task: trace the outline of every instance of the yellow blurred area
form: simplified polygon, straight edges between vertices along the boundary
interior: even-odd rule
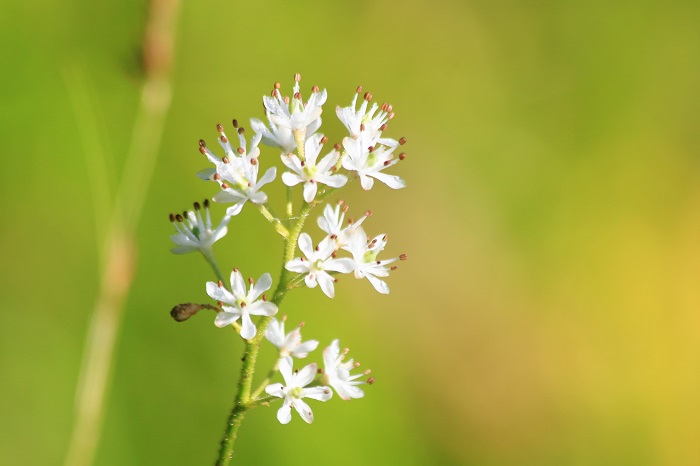
[[[170,255],[168,215],[216,192],[194,174],[208,165],[197,151],[198,139],[214,140],[216,123],[264,117],[260,99],[276,80],[289,92],[294,72],[301,72],[304,91],[315,84],[328,90],[322,129],[334,143],[344,136],[333,107],[349,104],[358,83],[396,111],[386,135],[407,138],[407,159],[391,169],[408,181],[408,188],[397,192],[380,185],[365,193],[356,182],[340,192],[354,217],[371,208],[367,235],[389,234],[386,256],[410,255],[388,279],[392,294],[380,297],[366,282],[342,276],[332,302],[316,290],[294,290],[281,307],[292,325],[304,320],[304,336],[326,344],[338,337],[377,379],[364,399],[313,404],[316,421],[307,426],[297,417],[287,426],[278,425],[274,407],[252,410],[241,428],[237,464],[439,465],[700,465],[700,179],[700,10],[695,2],[495,2],[450,0],[396,2],[381,0],[373,2],[182,2],[175,46],[172,101],[137,236],[137,269],[119,333],[96,464],[212,464],[234,394],[243,344],[233,334],[213,326],[210,314],[176,325],[167,314],[175,303],[208,301],[203,285],[212,275],[200,257]],[[84,343],[99,284],[100,186],[113,189],[125,165],[143,74],[139,59],[147,2],[9,2],[0,4],[0,135],[5,147],[0,187],[5,207],[0,239],[1,375],[0,464],[64,464],[74,418],[74,400]],[[214,246],[223,269],[240,267],[247,276],[278,275],[281,244],[270,227],[253,208],[231,221],[229,236]],[[108,162],[105,184],[97,183],[91,167],[100,146]],[[273,206],[282,211],[284,191],[278,178],[269,193]],[[261,160],[282,170],[274,149],[262,148]],[[268,350],[258,371],[264,374],[274,355]],[[306,229],[319,239],[314,215]]]

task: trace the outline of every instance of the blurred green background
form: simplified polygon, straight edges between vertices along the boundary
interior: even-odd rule
[[[411,257],[389,278],[392,294],[380,297],[365,280],[342,279],[332,302],[315,289],[291,293],[282,309],[292,324],[305,320],[304,336],[327,344],[336,337],[378,378],[363,401],[313,403],[317,421],[308,426],[297,417],[286,427],[275,421],[276,408],[252,410],[240,430],[237,464],[434,465],[700,465],[700,122],[700,10],[696,1],[579,2],[571,1],[460,1],[182,2],[176,40],[172,101],[155,170],[137,232],[139,262],[121,327],[95,465],[212,464],[233,396],[243,344],[229,332],[215,328],[207,313],[179,325],[167,313],[176,302],[209,302],[203,285],[211,274],[200,257],[170,255],[168,215],[217,192],[194,175],[208,164],[197,151],[197,139],[215,140],[215,123],[264,117],[260,100],[277,80],[288,92],[294,72],[302,72],[302,90],[316,84],[329,91],[323,130],[333,142],[343,138],[333,107],[348,104],[358,83],[396,109],[387,135],[407,138],[408,159],[392,170],[409,181],[409,188],[395,192],[382,185],[364,193],[356,183],[341,193],[356,217],[367,208],[375,213],[366,225],[369,234],[389,233],[388,258],[406,252]],[[143,79],[140,51],[148,7],[143,1],[5,1],[0,6],[0,136],[4,150],[0,184],[4,218],[0,234],[0,373],[0,464],[64,464],[74,415],[74,399],[84,342],[99,283],[94,181],[83,141],[87,133],[104,145],[112,188],[123,169]],[[230,223],[230,236],[215,246],[223,268],[240,267],[248,277],[278,271],[281,244],[258,213],[248,208]],[[75,89],[91,102],[93,113],[76,110]],[[263,148],[264,164],[278,163],[275,150]],[[279,179],[272,203],[282,200]]]

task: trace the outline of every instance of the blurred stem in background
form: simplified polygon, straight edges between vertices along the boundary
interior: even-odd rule
[[[79,69],[66,72],[68,85],[77,115],[91,178],[100,255],[100,283],[96,301],[89,326],[77,388],[74,424],[65,465],[70,466],[83,466],[92,464],[100,435],[106,394],[112,364],[115,345],[124,309],[124,304],[131,286],[136,262],[136,232],[158,153],[163,129],[170,103],[171,91],[170,83],[176,28],[180,4],[179,0],[151,0],[143,44],[144,77],[129,150],[122,175],[114,198],[110,199],[105,158],[96,125],[92,124],[94,112],[85,86],[80,84],[86,80]]]

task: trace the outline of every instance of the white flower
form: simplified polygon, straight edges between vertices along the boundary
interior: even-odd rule
[[[405,154],[394,157],[393,153],[397,146],[405,142],[403,138],[399,141],[388,139],[381,143],[372,139],[365,130],[357,138],[345,137],[343,143],[346,153],[342,160],[342,166],[347,170],[357,172],[363,189],[368,190],[372,188],[374,182],[373,178],[382,182],[393,189],[399,189],[406,186],[405,180],[397,176],[382,173],[383,170],[394,165],[404,158]]]
[[[297,140],[303,141],[317,131],[321,124],[322,106],[328,97],[325,89],[320,92],[316,86],[312,90],[312,94],[307,103],[303,103],[299,85],[300,77],[297,73],[295,77],[295,83],[293,95],[290,102],[289,97],[281,97],[279,82],[275,84],[272,96],[264,96],[263,98],[270,129],[266,127],[264,123],[257,119],[251,119],[251,126],[256,133],[260,133],[265,144],[279,148],[285,153],[292,153],[297,146]]]
[[[258,146],[262,136],[257,134],[252,137],[250,151],[246,150],[246,141],[243,135],[242,128],[238,129],[239,148],[234,150],[225,134],[221,125],[216,125],[221,135],[218,141],[226,153],[224,158],[220,159],[209,150],[204,142],[200,140],[200,151],[214,164],[216,168],[204,170],[197,174],[202,178],[218,182],[222,190],[213,197],[214,202],[229,203],[235,204],[227,209],[227,215],[234,216],[239,214],[245,203],[249,200],[255,204],[264,204],[267,200],[267,195],[259,189],[274,180],[276,176],[276,167],[271,167],[265,172],[262,178],[258,181],[259,164],[258,160],[260,153]],[[238,124],[234,119],[235,128]]]
[[[277,419],[283,424],[288,424],[291,420],[291,406],[293,406],[305,422],[310,423],[314,421],[313,413],[310,408],[301,398],[310,398],[321,401],[327,401],[333,396],[330,387],[322,386],[303,388],[313,381],[317,372],[317,365],[314,363],[306,366],[300,371],[292,372],[293,361],[292,358],[287,356],[280,360],[280,371],[284,379],[286,386],[280,383],[268,385],[265,390],[269,395],[278,397],[284,399],[282,407],[277,411]]]
[[[311,203],[316,196],[318,183],[322,183],[335,188],[343,187],[347,181],[347,177],[340,174],[334,174],[334,167],[341,154],[333,148],[317,165],[317,159],[323,144],[321,134],[316,134],[306,140],[304,162],[295,154],[281,154],[282,162],[293,172],[286,172],[282,174],[282,181],[288,186],[294,186],[300,183],[304,183],[303,197],[307,203]]]
[[[210,253],[213,244],[227,234],[227,226],[231,217],[227,215],[222,220],[216,228],[212,230],[212,223],[209,208],[209,200],[204,200],[205,220],[203,218],[200,211],[200,203],[194,202],[194,211],[190,211],[184,212],[185,217],[179,214],[170,214],[170,220],[174,225],[177,233],[171,236],[171,239],[177,246],[170,251],[176,254],[183,254],[196,251],[199,251],[205,254]]]
[[[262,300],[255,301],[272,286],[272,280],[270,274],[266,273],[261,276],[256,283],[251,284],[250,290],[246,292],[246,286],[242,276],[238,270],[234,269],[230,275],[231,292],[224,288],[222,283],[207,282],[206,289],[209,296],[219,302],[228,304],[228,306],[222,305],[223,312],[217,314],[215,321],[216,327],[224,327],[234,323],[240,316],[242,325],[241,336],[245,339],[251,339],[256,333],[256,328],[251,319],[250,315],[258,315],[271,316],[277,313],[278,307],[273,303],[266,301],[264,295]]]
[[[355,268],[352,260],[348,258],[342,258],[338,259],[331,257],[334,251],[334,242],[328,237],[321,241],[316,249],[313,248],[312,241],[309,235],[305,233],[301,233],[298,242],[299,248],[306,258],[296,258],[286,263],[285,268],[290,271],[305,274],[305,283],[310,288],[314,288],[318,283],[325,294],[332,299],[334,296],[334,278],[326,271],[333,271],[343,273],[349,273]]]
[[[367,110],[368,104],[372,98],[372,94],[368,92],[364,94],[363,101],[359,109],[356,111],[356,103],[358,95],[363,91],[361,86],[359,86],[350,106],[344,107],[336,106],[336,112],[337,116],[347,129],[351,137],[355,138],[359,137],[361,132],[366,132],[369,137],[368,139],[372,141],[379,138],[387,123],[394,116],[391,105],[384,104],[380,107],[375,103]]]
[[[319,217],[317,221],[319,227],[333,239],[335,243],[335,249],[347,249],[347,246],[352,238],[355,229],[360,226],[367,217],[367,214],[356,221],[343,228],[345,213],[347,210],[347,205],[343,205],[342,203],[338,203],[334,210],[328,203],[324,209],[323,216]]]
[[[366,234],[362,227],[358,227],[355,231],[352,239],[349,245],[349,249],[353,257],[355,265],[355,277],[359,279],[366,277],[378,292],[385,294],[389,294],[389,287],[385,282],[377,277],[388,277],[390,268],[385,265],[395,262],[398,258],[394,258],[381,261],[376,259],[377,255],[383,250],[387,242],[387,235],[380,235],[376,237],[368,243]],[[399,257],[405,259],[405,254]]]
[[[273,318],[266,330],[265,337],[275,346],[279,349],[280,357],[291,356],[299,358],[305,358],[309,353],[317,348],[319,342],[315,340],[310,340],[306,342],[302,343],[302,338],[299,326],[285,335],[284,320],[278,321]]]
[[[352,398],[362,398],[364,394],[363,390],[356,386],[366,382],[355,380],[367,374],[367,372],[353,375],[350,375],[350,371],[360,364],[355,364],[352,359],[343,363],[347,350],[341,354],[339,347],[339,340],[335,338],[329,347],[325,348],[323,352],[324,368],[324,374],[321,378],[321,383],[330,385],[343,400],[348,400]]]

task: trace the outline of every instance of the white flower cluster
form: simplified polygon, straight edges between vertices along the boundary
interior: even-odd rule
[[[290,422],[292,406],[306,422],[313,422],[313,413],[302,397],[325,401],[331,398],[333,389],[341,399],[361,398],[365,394],[357,385],[374,382],[372,377],[365,382],[357,379],[370,373],[349,374],[359,364],[345,358],[347,350],[341,352],[338,340],[334,340],[323,352],[324,370],[319,370],[316,364],[310,364],[297,371],[293,371],[293,358],[304,358],[318,347],[318,342],[313,340],[302,343],[300,326],[285,335],[284,322],[274,319],[281,298],[290,290],[303,284],[309,288],[319,287],[326,296],[334,298],[336,275],[353,273],[357,279],[367,278],[378,293],[389,294],[389,287],[384,280],[395,267],[390,265],[406,255],[381,260],[377,257],[387,245],[387,235],[381,234],[369,240],[363,227],[371,211],[355,221],[344,219],[349,207],[341,201],[334,205],[326,204],[317,224],[325,236],[315,247],[311,236],[301,229],[311,209],[337,190],[358,179],[362,189],[370,190],[376,180],[394,189],[406,187],[404,180],[385,171],[405,158],[405,153],[395,154],[406,139],[395,140],[382,135],[394,115],[392,105],[372,103],[372,95],[358,87],[350,106],[336,108],[336,115],[349,133],[342,142],[324,150],[329,139],[320,132],[323,108],[328,93],[314,85],[309,100],[303,101],[299,78],[296,74],[292,96],[282,96],[280,84],[276,83],[271,95],[263,98],[267,123],[251,118],[252,137],[249,142],[237,120],[233,120],[237,143],[232,144],[221,125],[217,125],[219,145],[225,154],[220,158],[200,139],[199,150],[213,166],[198,173],[199,178],[217,183],[220,189],[212,198],[217,203],[231,204],[217,227],[212,224],[208,201],[204,202],[204,218],[197,202],[194,211],[169,215],[177,231],[171,238],[176,247],[171,250],[178,255],[199,250],[214,270],[219,280],[206,282],[206,292],[218,304],[215,322],[216,327],[233,326],[248,345],[259,345],[263,335],[277,348],[279,356],[276,366],[286,382],[261,386],[270,397],[284,399],[277,416],[282,424]],[[213,244],[227,234],[231,219],[239,214],[247,202],[253,203],[284,238],[286,257],[280,279],[270,301],[265,294],[274,285],[270,273],[263,273],[257,281],[250,279],[248,287],[238,269],[233,269],[228,284],[219,271],[212,249]],[[287,169],[280,178],[288,190],[286,216],[278,217],[273,214],[263,187],[276,179],[277,168],[271,165],[260,178],[260,142],[279,150],[282,165]],[[297,214],[293,213],[292,188],[302,184],[301,195],[303,203]],[[252,316],[261,316],[256,325]],[[362,96],[361,105],[357,106],[358,96]]]

